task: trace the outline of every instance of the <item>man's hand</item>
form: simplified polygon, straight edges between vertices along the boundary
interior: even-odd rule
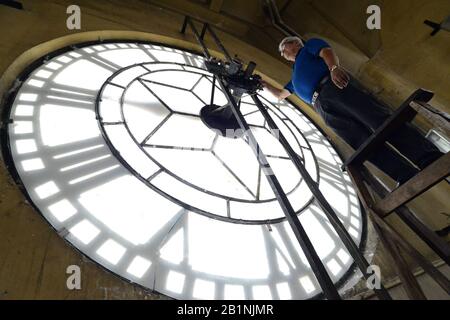
[[[340,67],[336,67],[332,72],[331,70],[331,78],[333,82],[338,88],[343,89],[347,86],[350,79],[349,75],[347,73],[344,69]]]
[[[268,82],[264,81],[266,80],[261,79],[260,82],[263,87],[263,88],[267,88],[269,86]]]
[[[261,79],[261,83],[264,88],[266,89],[271,93],[280,101],[288,97],[291,93],[287,90],[283,88],[284,89],[279,89],[273,86],[267,82]]]
[[[350,79],[349,75],[347,73],[344,69],[339,66],[339,60],[337,56],[331,48],[327,47],[322,49],[318,55],[323,59],[330,70],[331,78],[333,82],[338,88],[343,89],[347,86]]]

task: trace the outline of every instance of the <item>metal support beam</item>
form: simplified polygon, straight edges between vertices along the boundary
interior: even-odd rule
[[[206,31],[207,25],[208,24],[204,23],[201,31],[200,37],[203,41],[205,36]]]
[[[209,60],[211,56],[204,42],[204,38],[207,32],[209,32],[213,39],[215,43],[224,55],[227,62],[231,62],[232,60],[231,56],[218,37],[215,32],[208,23],[202,22],[203,24],[201,32],[199,34],[193,22],[196,19],[186,16],[181,30],[180,32],[184,34],[188,25],[190,26],[193,32],[196,39],[201,46],[204,56]]]
[[[216,77],[218,83],[225,94],[232,112],[240,128],[244,132],[253,151],[287,219],[326,297],[329,299],[341,299],[328,273],[309,238],[289,200],[277,178],[273,173],[265,155],[262,151],[248,124],[240,111],[238,103],[230,90],[246,91],[250,94],[272,130],[278,130],[277,126],[255,93],[239,88],[230,87],[223,75],[217,74]],[[299,158],[283,135],[280,132],[279,137],[281,143],[307,183],[313,194],[322,208],[341,239],[360,268],[365,277],[368,278],[373,275],[368,273],[369,264],[360,252],[357,246],[328,202],[320,191],[318,186],[309,174]],[[203,49],[203,52],[206,59],[210,60],[211,57],[204,43],[202,36],[198,34],[197,30],[191,20],[188,18],[185,24],[191,27],[197,40]],[[208,29],[216,42],[225,54],[225,56],[229,56],[217,37],[207,24],[204,24],[204,30]],[[375,289],[378,296],[383,299],[391,299],[388,293],[383,286],[379,289]],[[254,66],[247,68],[252,71]]]
[[[216,80],[225,94],[232,111],[242,131],[244,131],[250,145],[279,203],[305,255],[323,291],[326,298],[336,300],[341,298],[321,260],[296,214],[276,176],[274,175],[265,155],[262,151],[247,122],[242,114],[230,89],[220,75],[216,75]],[[187,17],[183,26],[190,26],[196,38],[203,50],[203,53],[206,59],[210,60],[211,57],[202,38],[198,33],[192,21]],[[214,32],[210,32],[214,35]]]
[[[227,62],[231,62],[232,59],[231,56],[223,45],[220,40],[212,29],[208,23],[205,23],[205,27],[207,31],[208,30],[216,44],[222,52],[224,55]]]
[[[286,36],[296,36],[301,38],[301,36],[294,30],[284,23],[281,17],[275,2],[273,1],[275,0],[265,0],[265,3],[268,10],[273,25],[282,33]]]
[[[180,31],[180,33],[185,34],[187,25],[189,18],[189,16],[185,16],[182,27]]]
[[[211,60],[211,56],[203,40],[197,30],[192,20],[189,16],[186,16],[183,25],[181,32],[184,33],[185,33],[186,28],[188,25],[191,29],[198,43],[200,44],[203,54],[207,60]]]
[[[272,118],[257,96],[253,93],[252,98],[272,131],[276,131],[279,140],[307,185],[332,225],[335,230],[360,269],[365,278],[368,279],[374,275],[368,273],[369,264],[360,251],[329,203],[323,195],[318,186],[302,163],[301,160],[292,148],[287,140],[281,132]],[[388,293],[383,286],[379,289],[375,289],[378,296],[383,299],[391,299]]]
[[[245,133],[248,139],[249,144],[254,152],[273,191],[303,251],[327,299],[338,300],[340,296],[323,264],[301,223],[276,176],[274,175],[265,155],[261,149],[248,124],[240,111],[234,98],[224,81],[218,77],[218,81],[227,98],[233,112],[241,128]]]

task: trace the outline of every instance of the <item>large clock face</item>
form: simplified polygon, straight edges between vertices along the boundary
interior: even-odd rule
[[[30,199],[59,234],[85,254],[111,271],[131,281],[175,298],[194,299],[304,299],[318,294],[321,290],[307,261],[245,137],[235,139],[224,137],[204,125],[200,116],[200,109],[208,104],[227,105],[225,95],[217,86],[212,100],[213,75],[206,71],[201,56],[160,45],[121,42],[92,45],[76,48],[46,60],[24,80],[11,106],[8,129],[9,147],[15,169]],[[331,145],[311,121],[289,102],[279,102],[261,91],[259,97],[356,242],[361,242],[363,222],[359,203],[348,176],[340,170],[341,160]],[[248,96],[244,95],[239,106],[253,132],[332,279],[337,282],[347,273],[353,261],[275,135],[271,134],[264,119]]]

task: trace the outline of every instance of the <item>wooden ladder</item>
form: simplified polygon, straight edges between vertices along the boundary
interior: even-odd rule
[[[343,169],[348,171],[366,211],[371,218],[383,244],[394,263],[397,272],[407,294],[410,299],[427,299],[403,256],[407,254],[416,261],[421,268],[427,273],[450,295],[450,281],[446,277],[387,222],[383,219],[395,212],[407,226],[436,253],[446,264],[450,266],[450,245],[431,230],[405,205],[450,175],[450,152],[445,154],[395,190],[390,190],[368,170],[364,163],[375,151],[386,143],[387,138],[404,124],[413,120],[415,116],[419,114],[441,129],[443,133],[450,137],[450,120],[448,115],[437,110],[428,104],[434,93],[420,88],[410,96],[373,134],[343,165]]]

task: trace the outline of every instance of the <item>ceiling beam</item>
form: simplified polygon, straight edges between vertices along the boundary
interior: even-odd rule
[[[210,10],[211,10],[218,13],[221,11],[223,4],[223,0],[211,0],[210,6]]]
[[[184,0],[144,0],[144,1],[162,8],[174,11],[183,15],[188,15],[195,18],[208,22],[212,25],[217,27],[222,30],[237,36],[241,37],[246,35],[249,29],[249,25],[248,24],[233,18],[214,11],[210,8],[212,4],[215,0],[212,1],[210,6],[206,7],[197,3]]]

